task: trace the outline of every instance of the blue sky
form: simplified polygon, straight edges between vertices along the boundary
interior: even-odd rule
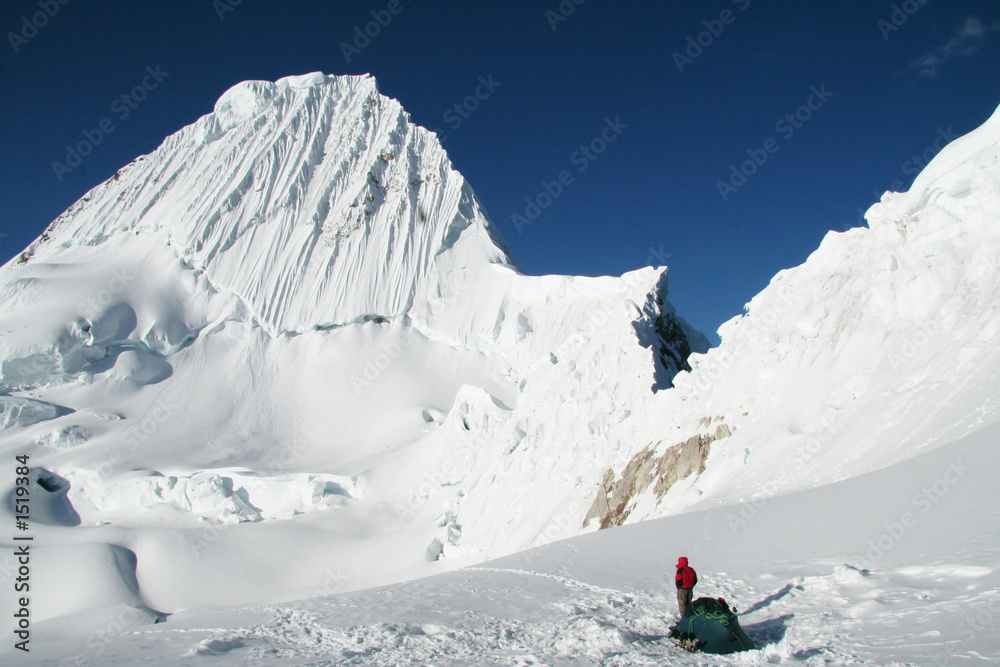
[[[750,0],[680,1],[544,0],[533,2],[394,0],[311,2],[248,0],[145,0],[89,2],[81,0],[7,0],[0,9],[0,119],[0,256],[13,257],[74,201],[138,155],[154,150],[164,137],[212,110],[216,98],[238,81],[312,72],[376,75],[382,92],[401,101],[417,123],[441,131],[453,163],[469,180],[526,272],[613,276],[649,264],[671,266],[671,302],[695,326],[711,335],[780,270],[803,262],[827,232],[863,224],[859,216],[885,189],[904,189],[945,140],[977,128],[1000,104],[1000,4],[992,0],[942,0],[850,3]],[[71,171],[53,168],[86,133],[102,142]],[[375,37],[354,39],[367,28]]]

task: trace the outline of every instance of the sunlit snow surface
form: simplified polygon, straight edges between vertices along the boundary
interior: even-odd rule
[[[732,508],[694,512],[587,535],[464,570],[394,586],[338,595],[336,573],[308,599],[284,605],[182,613],[162,624],[123,628],[136,621],[133,611],[124,605],[91,636],[63,641],[55,621],[41,638],[37,664],[110,664],[141,662],[160,665],[314,665],[481,664],[504,665],[986,665],[1000,661],[1000,497],[995,474],[1000,461],[997,425],[877,473],[763,502],[743,528],[732,529]],[[664,637],[677,618],[672,566],[680,552],[688,555],[699,573],[698,596],[724,597],[740,611],[740,623],[760,648],[728,657],[687,654]],[[935,499],[927,511],[913,499],[928,488]],[[899,533],[896,525],[907,512],[915,518]]]
[[[454,171],[433,134],[411,124],[397,102],[380,96],[371,78],[309,76],[237,85],[204,117],[82,198],[19,258],[0,269],[0,445],[2,456],[31,455],[33,661],[52,663],[253,664],[433,663],[582,664],[974,664],[998,660],[997,416],[1000,369],[1000,114],[941,152],[906,194],[889,194],[868,213],[870,228],[830,235],[804,265],[783,272],[720,332],[723,343],[679,374],[673,355],[706,343],[666,303],[666,269],[643,269],[619,278],[524,277],[462,176]],[[704,471],[660,494],[636,487],[627,522],[675,516],[580,537],[520,556],[512,553],[596,530],[583,522],[609,468],[617,476],[644,447],[660,452],[724,422],[733,435],[713,443]],[[763,649],[730,659],[682,655],[662,640],[673,612],[672,563],[685,554],[700,572],[699,594],[724,595],[746,613],[741,622]],[[0,535],[3,587],[16,577],[10,538]],[[0,594],[0,614],[10,619],[16,600]],[[681,333],[660,349],[664,321]],[[14,526],[11,502],[0,518]]]

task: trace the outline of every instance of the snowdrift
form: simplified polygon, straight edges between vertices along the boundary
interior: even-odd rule
[[[734,534],[729,524],[729,508],[706,509],[580,536],[473,567],[387,587],[332,595],[335,579],[311,592],[310,598],[283,605],[180,613],[159,624],[123,629],[130,615],[121,609],[94,634],[81,637],[66,632],[64,620],[39,625],[39,663],[49,659],[67,664],[131,664],[143,660],[166,666],[208,661],[231,665],[330,664],[396,665],[416,662],[447,665],[675,665],[692,667],[794,665],[807,667],[980,665],[1000,662],[1000,568],[1000,495],[995,472],[1000,464],[1000,426],[992,424],[954,442],[867,475],[770,499],[752,520],[752,529]],[[699,572],[698,596],[723,597],[739,610],[738,621],[757,649],[730,655],[689,654],[667,637],[677,618],[673,565],[678,553],[688,553]],[[945,481],[945,470],[958,461],[968,468],[924,511],[912,504],[912,496]],[[895,525],[906,512],[914,515],[901,534]]]

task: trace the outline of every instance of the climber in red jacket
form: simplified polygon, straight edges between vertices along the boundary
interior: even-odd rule
[[[677,590],[677,598],[680,615],[683,616],[686,609],[693,599],[693,589],[697,582],[697,575],[694,569],[688,566],[688,559],[685,557],[680,557],[677,564],[677,571],[675,579]]]

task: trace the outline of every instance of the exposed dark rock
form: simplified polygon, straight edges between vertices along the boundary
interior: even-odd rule
[[[655,289],[647,295],[647,300],[642,309],[643,317],[635,321],[633,325],[640,344],[652,350],[655,363],[653,392],[673,387],[672,379],[680,372],[692,370],[687,360],[692,352],[707,352],[709,343],[702,334],[694,330],[684,320],[677,316],[673,306],[667,301],[668,287],[667,273],[664,271]]]
[[[693,475],[700,475],[705,469],[705,462],[710,452],[712,443],[731,436],[731,430],[726,424],[720,423],[714,432],[697,435],[670,447],[659,458],[654,455],[661,442],[646,447],[632,458],[615,482],[615,472],[610,468],[604,472],[601,486],[590,509],[583,522],[584,527],[594,519],[600,519],[600,528],[604,529],[624,524],[634,507],[637,497],[651,486],[658,499],[663,497],[674,484]],[[712,418],[707,418],[699,424],[710,425]]]

